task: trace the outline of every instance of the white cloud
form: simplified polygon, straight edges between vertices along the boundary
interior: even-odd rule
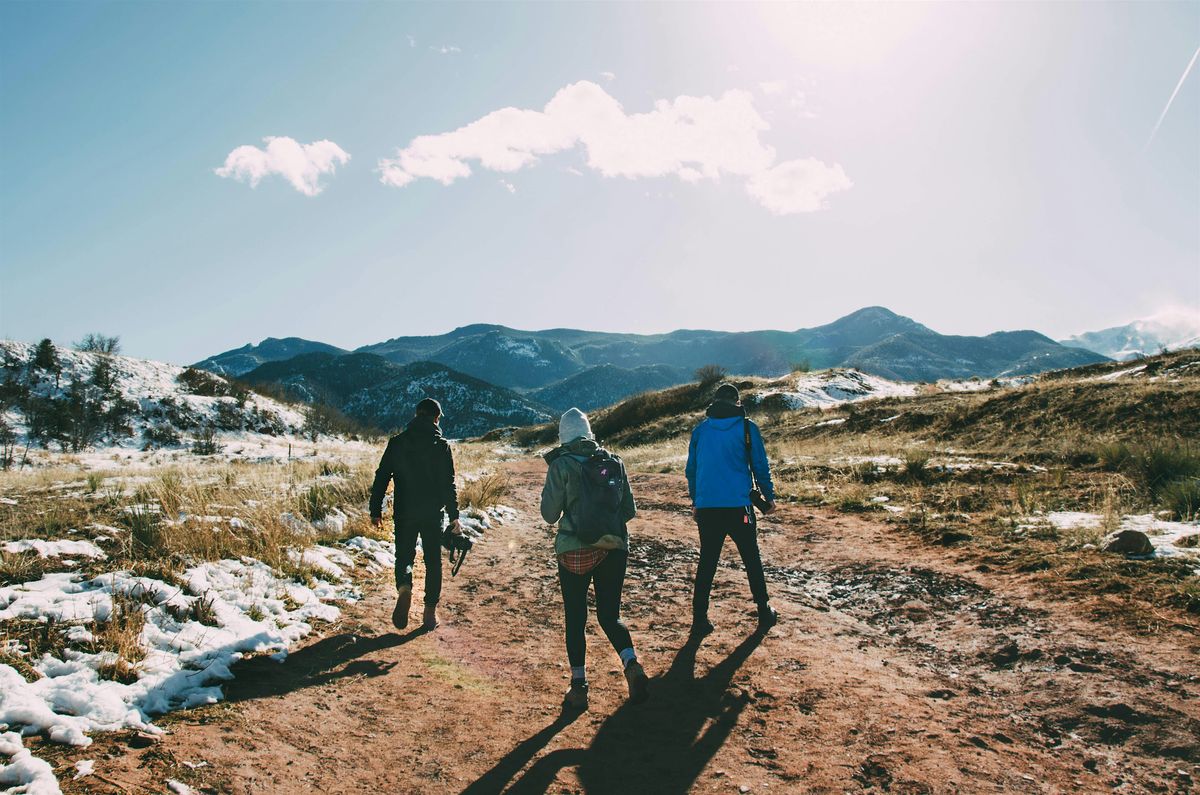
[[[435,47],[431,45],[429,49],[442,55],[457,54],[462,52],[460,47],[453,45],[443,45]]]
[[[416,48],[416,40],[414,36],[410,34],[406,34],[407,39],[409,43],[410,48]]]
[[[610,82],[616,79],[616,73],[609,71],[603,71],[599,73],[601,77]]]
[[[541,111],[509,107],[496,110],[458,129],[440,134],[419,136],[389,158],[379,160],[380,179],[386,184],[401,187],[423,177],[447,185],[472,174],[472,165],[507,174],[536,163],[540,157],[583,146],[588,167],[606,177],[647,178],[673,175],[686,182],[716,181],[727,175],[751,179],[750,194],[774,212],[805,212],[821,208],[824,195],[850,186],[839,166],[821,168],[837,171],[845,185],[809,165],[818,161],[799,160],[775,166],[776,152],[758,136],[770,127],[755,108],[751,93],[732,89],[718,98],[681,96],[673,100],[658,100],[650,112],[630,114],[598,84],[585,80],[560,89]],[[808,179],[816,182],[807,188],[810,201],[801,201]]]
[[[853,184],[847,177],[839,164],[827,165],[819,160],[808,158],[783,162],[750,178],[746,186],[747,192],[769,210],[778,215],[813,212],[825,208],[825,198],[830,194],[849,189]]]
[[[265,149],[249,145],[239,146],[229,153],[223,166],[213,171],[219,176],[249,183],[253,189],[264,176],[275,174],[283,177],[297,190],[307,196],[316,196],[324,189],[319,183],[321,175],[334,173],[337,165],[350,161],[350,155],[329,139],[303,145],[289,137],[264,137]]]
[[[783,80],[759,82],[759,87],[763,94],[769,96],[783,93],[787,88],[787,81]]]
[[[513,184],[503,179],[499,180],[500,184],[512,194],[516,194],[517,190]]]

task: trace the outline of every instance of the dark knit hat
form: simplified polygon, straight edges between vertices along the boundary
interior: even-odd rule
[[[714,395],[714,401],[720,401],[734,403],[740,402],[740,394],[736,386],[730,383],[722,383],[717,389]]]
[[[440,403],[434,399],[430,398],[424,398],[415,406],[415,413],[417,416],[440,417],[442,413],[442,409]]]

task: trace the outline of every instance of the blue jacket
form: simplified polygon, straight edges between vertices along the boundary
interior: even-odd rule
[[[751,506],[750,494],[752,483],[746,460],[743,423],[748,421],[751,437],[751,463],[760,488],[765,498],[771,501],[775,498],[768,460],[760,431],[755,423],[746,419],[742,408],[733,404],[716,403],[708,409],[708,417],[695,428],[691,437],[685,474],[688,482],[689,494],[696,508],[742,507]]]

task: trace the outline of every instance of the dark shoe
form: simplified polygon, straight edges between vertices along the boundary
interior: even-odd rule
[[[588,709],[588,692],[589,688],[588,683],[584,680],[572,680],[570,688],[563,701],[563,707],[568,709],[584,711]]]
[[[776,610],[769,605],[764,605],[759,608],[758,613],[758,632],[765,632],[777,624],[779,620],[779,616]]]
[[[694,617],[691,629],[691,635],[694,637],[702,637],[712,633],[715,629],[714,625],[709,621],[707,617]]]
[[[433,630],[439,625],[436,609],[436,605],[426,605],[424,609],[423,622],[423,628],[426,630]]]
[[[398,629],[404,630],[407,627],[409,619],[409,612],[411,604],[412,589],[411,585],[399,587],[397,601],[392,616],[393,625]]]
[[[645,702],[649,697],[649,680],[638,660],[632,660],[625,668],[624,674],[628,684],[630,697],[630,702],[635,704]]]

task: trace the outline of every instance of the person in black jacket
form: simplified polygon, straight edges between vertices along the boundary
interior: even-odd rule
[[[414,418],[402,432],[389,440],[375,474],[370,501],[370,515],[373,526],[382,527],[382,505],[390,481],[394,480],[393,511],[396,557],[394,575],[399,596],[391,619],[398,630],[407,627],[412,595],[412,575],[418,536],[421,541],[426,572],[423,627],[430,630],[437,626],[436,607],[440,597],[442,578],[442,541],[443,509],[449,517],[448,532],[461,535],[453,459],[451,448],[440,432],[441,406],[436,400],[425,398],[417,404]]]

